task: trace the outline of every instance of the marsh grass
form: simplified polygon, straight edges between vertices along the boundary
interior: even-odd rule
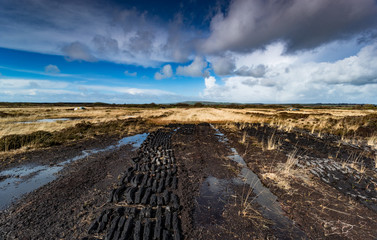
[[[121,136],[134,134],[147,131],[154,128],[153,124],[152,124],[140,119],[131,119],[129,120],[123,120],[103,122],[95,123],[83,121],[71,127],[66,128],[59,131],[50,132],[44,131],[38,131],[27,134],[15,134],[3,136],[0,140],[0,151],[6,151],[18,149],[25,147],[48,147],[82,139],[86,139],[103,135],[117,135]]]
[[[157,107],[151,108],[146,108],[110,106],[89,107],[84,111],[73,111],[73,107],[66,106],[62,107],[48,105],[39,107],[0,107],[0,138],[10,135],[26,135],[41,131],[50,133],[62,131],[73,127],[82,122],[94,124],[103,124],[114,121],[120,121],[134,118],[146,120],[155,125],[163,125],[173,123],[196,123],[206,122],[234,128],[236,122],[239,129],[244,129],[255,123],[259,123],[262,128],[266,124],[276,126],[279,130],[289,132],[295,129],[305,129],[312,132],[317,132],[318,136],[328,133],[339,135],[346,141],[350,141],[360,144],[360,140],[364,139],[371,146],[376,147],[377,143],[377,110],[371,110],[319,109],[304,109],[298,112],[287,112],[277,108],[253,108],[249,109],[201,107],[177,108],[171,108],[161,109]],[[47,119],[49,118],[70,118],[70,121],[47,122],[36,122],[25,124],[17,122],[34,121],[40,119]],[[279,146],[279,141],[271,137],[264,148],[270,149],[274,149]],[[240,142],[246,142],[248,136],[245,134]]]
[[[276,139],[278,138],[275,136],[276,131],[275,130],[269,138],[268,137],[267,144],[267,150],[274,150],[278,148],[281,144],[280,139]]]
[[[297,157],[296,159],[297,153],[297,149],[296,149],[287,155],[287,161],[285,163],[283,169],[282,167],[282,172],[285,174],[290,175],[291,173],[291,172],[298,162]]]
[[[346,161],[350,167],[363,174],[366,170],[366,166],[365,165],[361,160],[365,152],[362,152],[358,154],[355,153],[351,154],[349,158]],[[344,166],[346,165],[341,165]]]
[[[377,132],[376,134],[368,138],[367,143],[367,144],[373,148],[373,149],[377,150]]]
[[[242,137],[240,141],[241,144],[245,144],[246,142],[247,136],[247,132],[245,131],[243,131],[243,133]]]

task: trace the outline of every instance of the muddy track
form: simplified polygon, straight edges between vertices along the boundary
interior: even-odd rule
[[[174,129],[164,129],[151,133],[144,142],[138,151],[138,156],[133,158],[134,165],[128,168],[121,178],[117,188],[112,190],[108,201],[110,204],[108,206],[89,227],[88,232],[89,236],[83,239],[106,239],[110,240],[127,239],[143,239],[147,240],[152,239],[181,239],[181,229],[179,216],[180,204],[178,196],[175,194],[178,184],[176,160],[171,145],[171,136]]]

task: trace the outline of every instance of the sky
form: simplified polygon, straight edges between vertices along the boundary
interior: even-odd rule
[[[0,101],[13,102],[95,102],[118,103],[171,103],[187,101],[205,101],[251,103],[366,103],[377,104],[377,0],[181,0],[64,0],[0,0]]]

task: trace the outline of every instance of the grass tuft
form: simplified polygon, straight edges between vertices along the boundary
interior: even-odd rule
[[[297,158],[296,157],[297,153],[297,149],[288,154],[288,157],[286,163],[284,164],[283,173],[287,174],[291,174],[290,173],[293,168],[298,162]]]

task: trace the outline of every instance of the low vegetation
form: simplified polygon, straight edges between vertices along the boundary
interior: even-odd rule
[[[104,135],[108,136],[117,135],[126,135],[140,132],[141,131],[146,131],[151,128],[146,122],[139,119],[131,119],[129,120],[117,120],[105,122],[95,123],[85,121],[78,123],[74,126],[58,131],[51,132],[43,131],[38,131],[28,134],[13,134],[4,136],[0,138],[0,151],[6,151],[18,149],[25,147],[29,148],[44,147],[48,147],[78,140]]]
[[[102,134],[101,131],[114,134],[121,132],[122,126],[127,119],[141,119],[149,124],[160,125],[174,123],[190,123],[209,122],[215,124],[232,124],[236,122],[242,124],[257,123],[266,124],[288,132],[294,129],[301,129],[321,137],[327,134],[337,135],[343,141],[352,144],[366,143],[373,147],[377,147],[377,111],[375,105],[292,105],[299,111],[290,111],[290,105],[247,105],[196,103],[184,103],[168,105],[153,104],[135,105],[122,105],[94,103],[84,105],[87,110],[74,111],[74,108],[84,104],[67,104],[63,103],[49,104],[19,103],[0,103],[0,151],[5,151],[22,148],[23,146],[36,147],[45,147]],[[272,150],[278,147],[282,142],[273,135],[269,137],[265,148]],[[37,120],[46,119],[62,119],[69,119],[65,121],[38,122]],[[244,142],[247,136],[245,132],[240,142]]]

